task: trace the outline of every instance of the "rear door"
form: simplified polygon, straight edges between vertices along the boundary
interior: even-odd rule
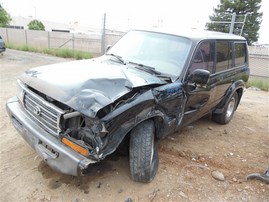
[[[224,97],[231,85],[238,80],[242,79],[243,76],[248,69],[248,63],[247,52],[246,41],[226,41],[222,40],[216,42],[216,64],[215,68],[211,77],[212,82],[214,82],[216,87],[215,100],[213,105],[217,105]]]
[[[216,41],[216,64],[211,77],[211,82],[215,84],[216,91],[214,99],[214,103],[212,103],[213,106],[217,105],[222,99],[225,94],[227,90],[234,80],[234,73],[232,69],[231,68],[233,65],[233,43],[227,40],[220,40]]]

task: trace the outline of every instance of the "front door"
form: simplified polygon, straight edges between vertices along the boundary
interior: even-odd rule
[[[210,75],[209,82],[205,85],[200,85],[192,83],[187,83],[184,88],[187,98],[184,111],[184,115],[182,125],[186,125],[193,121],[198,119],[206,114],[211,108],[214,100],[214,96],[216,93],[216,89],[214,85],[214,80],[213,82]],[[188,70],[187,77],[196,69],[203,69],[208,70],[211,74],[214,68],[215,55],[215,41],[204,41],[199,45],[194,54]]]

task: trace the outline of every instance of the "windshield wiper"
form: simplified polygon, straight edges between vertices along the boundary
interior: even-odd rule
[[[139,63],[137,63],[129,61],[130,64],[134,64],[136,68],[141,69],[139,70],[143,70],[149,73],[152,73],[156,75],[162,75],[162,73],[158,71],[153,67],[149,66]]]
[[[122,64],[126,65],[126,63],[122,58],[121,56],[113,54],[114,53],[109,53],[111,54],[106,54],[106,55],[112,56],[122,63]]]
[[[157,70],[153,67],[139,63],[137,63],[129,61],[130,64],[134,64],[135,65],[134,67],[143,71],[145,71],[151,74],[155,74],[154,75],[167,81],[167,80],[170,81],[171,81],[171,77],[170,77],[167,75],[166,75],[163,73]]]

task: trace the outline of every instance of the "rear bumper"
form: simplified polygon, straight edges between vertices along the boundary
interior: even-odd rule
[[[6,107],[7,111],[14,126],[20,134],[25,140],[38,154],[51,168],[61,173],[72,175],[76,176],[81,174],[81,171],[87,168],[91,163],[95,163],[95,161],[89,159],[83,156],[71,149],[65,145],[56,137],[52,135],[45,131],[30,119],[29,115],[27,113],[22,107],[16,97],[14,97],[7,101]]]

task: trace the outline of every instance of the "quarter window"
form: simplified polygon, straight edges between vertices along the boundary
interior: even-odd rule
[[[244,43],[235,43],[234,48],[235,46],[235,67],[240,66],[244,64],[245,64],[246,60],[246,44]]]

